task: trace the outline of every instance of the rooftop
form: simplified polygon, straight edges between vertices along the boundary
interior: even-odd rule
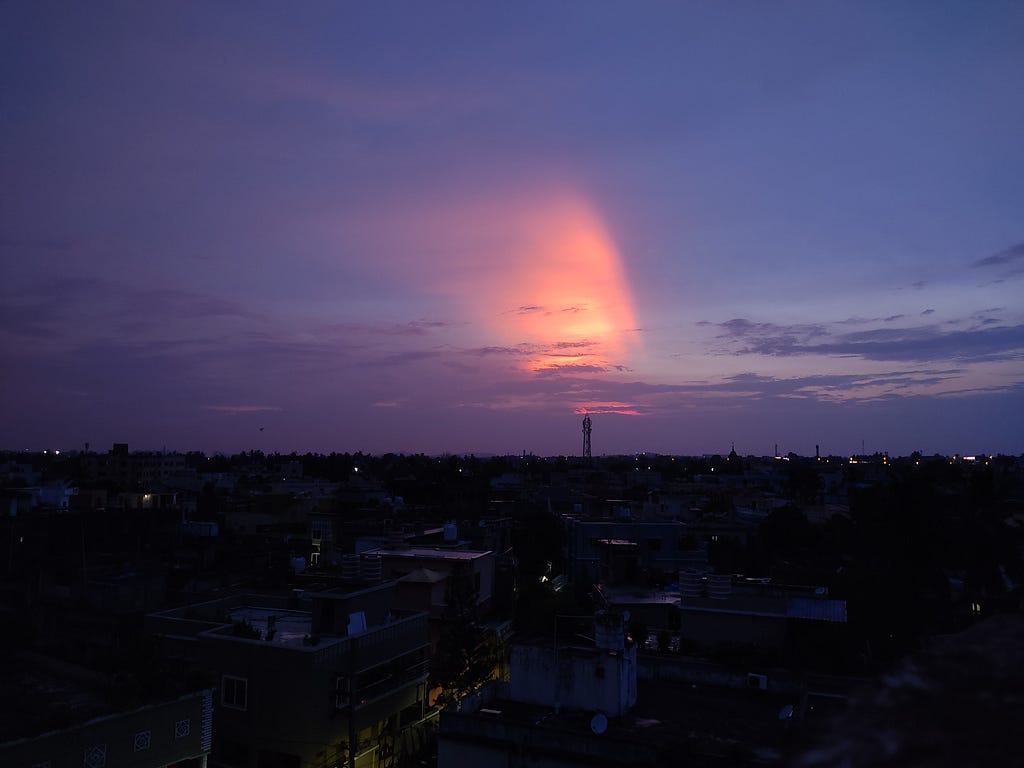
[[[440,547],[406,547],[394,549],[384,547],[366,551],[362,555],[375,555],[385,557],[396,557],[414,559],[433,559],[455,561],[472,561],[494,553],[490,550],[479,550],[451,549]]]
[[[262,639],[275,645],[302,646],[312,631],[312,614],[304,611],[278,609],[248,605],[243,605],[230,610],[227,616],[232,625],[238,622],[244,622],[260,633]],[[233,626],[222,631],[230,634],[233,630]],[[273,635],[269,634],[273,627]]]
[[[398,580],[402,582],[437,583],[446,580],[447,575],[437,571],[425,568],[417,568],[417,569],[402,577]]]
[[[441,723],[441,734],[471,738],[480,731],[493,732],[504,728],[510,732],[529,730],[529,743],[539,748],[546,746],[573,754],[580,762],[598,758],[615,760],[622,764],[662,765],[669,758],[684,765],[686,757],[702,756],[701,765],[708,763],[727,765],[777,762],[786,736],[786,724],[779,719],[782,708],[796,703],[793,697],[764,691],[735,690],[658,680],[639,681],[638,704],[627,716],[607,719],[606,731],[595,736],[591,724],[596,712],[563,710],[556,714],[552,708],[510,701],[499,686],[471,707],[463,706],[463,715],[445,711]],[[749,753],[747,759],[738,759],[738,750]]]

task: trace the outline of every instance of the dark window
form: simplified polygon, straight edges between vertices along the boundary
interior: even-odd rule
[[[247,707],[247,679],[224,675],[222,678],[222,705],[231,708],[245,710]]]

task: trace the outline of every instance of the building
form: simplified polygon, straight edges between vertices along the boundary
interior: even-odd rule
[[[399,546],[395,548],[383,547],[362,552],[363,558],[380,558],[383,579],[398,579],[424,569],[449,577],[457,569],[465,568],[472,581],[478,597],[478,605],[483,615],[490,610],[493,596],[496,559],[494,551],[471,550],[454,547]]]
[[[426,711],[429,652],[426,614],[399,611],[393,607],[394,582],[353,591],[333,590],[281,598],[252,595],[238,595],[148,615],[147,630],[159,639],[163,656],[177,659],[183,671],[206,675],[216,686],[217,735],[212,753],[218,764],[240,768],[304,768],[315,766],[379,766],[387,759],[414,751],[421,740]]]
[[[611,745],[601,738],[610,721],[626,717],[637,701],[637,646],[626,638],[621,613],[601,612],[593,618],[593,643],[578,638],[567,624],[563,628],[566,637],[518,643],[512,646],[509,682],[493,683],[462,701],[458,707],[446,709],[441,715],[438,745],[438,766],[509,765],[513,761],[550,766],[592,765],[598,759],[630,765],[637,751],[636,743]]]
[[[706,558],[705,552],[695,552],[691,529],[684,523],[676,521],[653,521],[637,520],[625,515],[614,518],[590,518],[578,515],[564,515],[563,520],[566,531],[566,567],[569,578],[575,585],[644,583],[658,574],[668,574],[673,579],[676,572]]]
[[[212,741],[214,690],[208,689],[155,701],[122,703],[134,696],[116,686],[104,675],[54,659],[33,655],[15,660],[4,659],[0,685],[0,764],[8,768],[104,768],[116,766],[127,768],[161,768],[172,764],[190,768],[205,768]]]
[[[574,617],[560,617],[555,637],[514,646],[509,682],[493,682],[441,713],[438,736],[438,767],[525,765],[546,768],[582,768],[586,766],[680,766],[725,767],[779,765],[793,733],[792,720],[799,711],[799,689],[781,691],[749,687],[745,679],[738,689],[663,675],[644,679],[637,644],[626,638],[621,614],[614,610],[597,613],[591,631]]]

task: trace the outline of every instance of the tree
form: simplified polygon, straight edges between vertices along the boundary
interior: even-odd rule
[[[498,641],[481,627],[478,620],[478,590],[474,583],[474,574],[470,566],[460,563],[452,570],[446,591],[446,604],[442,616],[441,634],[431,669],[431,685],[442,689],[437,701],[441,707],[477,688],[491,678],[500,659],[501,650]]]

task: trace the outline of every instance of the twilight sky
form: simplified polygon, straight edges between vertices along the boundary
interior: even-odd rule
[[[57,3],[11,0],[0,5],[0,448],[106,448],[117,440],[137,449],[580,454],[582,411],[593,414],[593,453],[708,453],[789,451],[925,453],[1024,452],[1024,4],[1017,2],[689,2]]]

